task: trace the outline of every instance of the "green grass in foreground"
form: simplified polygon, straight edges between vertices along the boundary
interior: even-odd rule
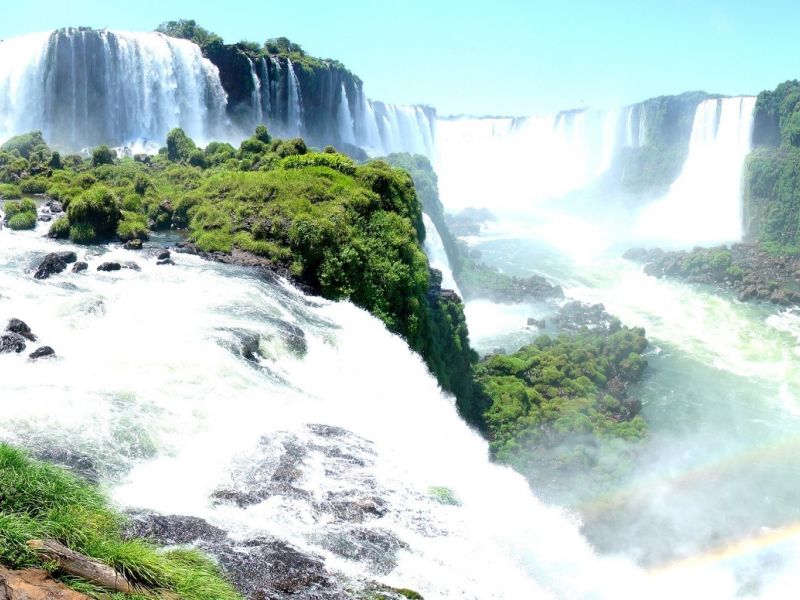
[[[33,539],[55,539],[75,551],[107,564],[133,581],[156,591],[168,591],[185,600],[237,600],[241,598],[221,576],[214,564],[199,551],[186,549],[162,550],[143,540],[125,540],[121,534],[126,519],[111,506],[108,499],[99,488],[80,479],[59,467],[31,459],[25,452],[0,442],[0,563],[12,569],[35,567],[53,570],[53,566],[45,564],[28,548],[26,541]],[[139,600],[147,596],[113,593],[76,578],[65,577],[61,580],[74,589],[92,596],[116,600]]]

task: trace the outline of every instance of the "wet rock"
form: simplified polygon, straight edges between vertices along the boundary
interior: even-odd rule
[[[73,251],[63,251],[55,253],[65,264],[69,264],[77,262],[77,254]]]
[[[148,512],[136,512],[129,514],[130,522],[124,533],[125,537],[130,539],[141,538],[146,538],[165,545],[188,544],[200,541],[209,542],[219,542],[227,538],[227,532],[210,524],[203,519],[195,517],[178,515],[160,515]]]
[[[20,353],[24,351],[26,347],[26,341],[21,335],[14,333],[7,333],[0,336],[0,354],[9,353]]]
[[[133,261],[129,261],[122,264],[123,268],[128,269],[135,271],[141,271],[141,267],[135,262]]]
[[[527,318],[527,327],[534,327],[538,329],[544,329],[546,325],[546,320],[544,319],[538,320],[534,318]]]
[[[372,529],[360,527],[346,527],[340,530],[334,531],[318,540],[319,545],[325,549],[339,556],[367,564],[367,568],[372,574],[385,575],[392,571],[397,565],[397,551],[401,549],[408,549],[408,545],[402,541],[389,531],[382,529]]]
[[[335,579],[326,569],[322,558],[311,554],[305,554],[283,541],[267,538],[257,538],[234,546],[220,547],[214,551],[221,565],[234,587],[248,598],[268,600],[299,599],[305,600],[352,597],[343,593]]]
[[[36,360],[46,358],[53,358],[56,356],[55,352],[51,347],[47,346],[43,346],[28,355],[31,360]]]
[[[782,290],[779,289],[774,291],[770,297],[770,302],[774,304],[787,305],[791,304],[790,300],[786,293]]]
[[[592,304],[584,303],[574,300],[563,305],[553,319],[554,324],[559,328],[568,333],[572,334],[577,333],[585,326],[596,333],[605,334],[610,333],[612,317],[606,312],[603,304]]]
[[[157,261],[156,265],[175,265],[176,263],[172,260],[168,258],[161,260]]]
[[[167,249],[160,249],[155,257],[159,260],[166,260],[170,258],[171,254],[169,250]]]
[[[74,264],[72,268],[72,273],[77,273],[88,269],[88,263],[80,261]]]
[[[471,249],[469,252],[469,258],[474,259],[478,259],[482,258],[482,254],[480,250],[476,249]]]
[[[46,255],[37,268],[33,277],[39,280],[43,280],[55,274],[63,272],[66,268],[66,263],[59,255],[59,253],[51,253]]]
[[[142,241],[139,239],[134,239],[126,242],[123,247],[128,250],[142,250]]]
[[[38,569],[27,569],[19,571],[12,571],[0,566],[0,600],[91,600],[89,597],[68,588],[63,584],[54,580],[46,571]]]
[[[25,338],[30,341],[35,342],[38,340],[37,336],[33,334],[29,326],[21,320],[13,318],[8,321],[5,330],[6,332],[15,333]]]
[[[63,212],[63,207],[62,203],[54,199],[50,199],[46,205],[49,209],[51,213],[57,214]]]
[[[99,479],[99,473],[93,459],[87,455],[68,448],[48,445],[44,442],[45,445],[34,451],[34,456],[39,459],[65,468],[77,475],[92,482],[97,482]],[[34,448],[41,445],[34,440],[26,444],[26,445]]]
[[[190,242],[177,242],[174,247],[174,251],[178,253],[189,254],[197,255],[199,252],[195,245]]]
[[[121,270],[121,265],[116,262],[105,262],[97,267],[97,271],[109,272],[113,271],[117,271]]]
[[[648,257],[648,250],[644,248],[640,247],[638,248],[632,248],[626,251],[622,256],[623,259],[629,260],[642,263],[646,261]]]

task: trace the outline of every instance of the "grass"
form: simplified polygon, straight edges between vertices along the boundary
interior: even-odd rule
[[[53,570],[53,565],[44,564],[25,543],[32,539],[54,539],[75,551],[109,565],[132,581],[154,590],[170,592],[185,600],[237,600],[241,598],[224,579],[210,560],[198,551],[182,548],[164,551],[143,540],[125,540],[122,535],[125,520],[99,488],[76,477],[62,468],[32,459],[23,451],[3,443],[0,447],[0,564],[13,569],[35,567]],[[143,600],[147,596],[112,593],[74,577],[61,577],[62,581],[77,591],[93,596],[115,599]]]

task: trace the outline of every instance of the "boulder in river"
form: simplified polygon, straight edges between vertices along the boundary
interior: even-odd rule
[[[534,327],[538,329],[544,329],[546,325],[546,320],[544,319],[538,320],[534,318],[527,318],[527,327]]]
[[[56,356],[55,352],[51,347],[47,346],[42,346],[30,354],[29,357],[32,360],[36,360],[44,358],[53,358]]]
[[[18,334],[14,333],[7,333],[0,336],[0,354],[7,353],[20,353],[25,350],[26,346],[25,338]]]
[[[33,334],[29,326],[24,322],[15,318],[11,318],[8,322],[5,329],[6,332],[15,333],[25,338],[30,341],[37,342],[37,336]]]
[[[34,278],[41,280],[45,279],[55,274],[63,272],[66,268],[66,263],[59,253],[51,253],[46,255],[35,271]]]
[[[127,262],[126,262],[122,265],[124,268],[136,271],[141,271],[141,267],[135,262],[133,261],[129,261]]]
[[[138,250],[142,249],[142,241],[138,239],[134,239],[126,242],[123,246],[125,249],[132,250]]]
[[[75,263],[77,260],[77,254],[73,251],[63,251],[54,253],[66,264]]]
[[[161,260],[157,261],[156,265],[175,265],[176,263],[172,260],[169,258],[168,258]]]
[[[116,262],[106,262],[97,267],[98,272],[99,271],[109,272],[114,271],[118,271],[121,269],[121,265]]]
[[[80,272],[88,269],[88,263],[81,261],[80,262],[76,262],[73,266],[72,271],[74,273]]]

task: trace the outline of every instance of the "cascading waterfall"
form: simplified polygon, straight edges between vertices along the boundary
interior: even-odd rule
[[[252,101],[253,113],[255,125],[261,124],[263,121],[262,96],[261,81],[256,72],[256,67],[253,60],[249,58],[250,66],[250,74],[253,86],[252,97]]]
[[[39,128],[52,145],[76,149],[102,143],[117,146],[143,140],[157,140],[163,143],[169,130],[178,125],[201,144],[219,136],[224,131],[226,96],[221,86],[217,68],[204,58],[196,44],[158,34],[109,31],[82,31],[71,29],[10,39],[0,44],[0,140]]]
[[[340,138],[344,143],[355,144],[355,137],[353,128],[353,124],[349,108],[349,104],[344,83],[341,86],[341,96],[339,105],[337,111],[337,124]]]
[[[291,59],[287,59],[288,67],[288,84],[289,88],[288,103],[288,122],[290,130],[295,137],[302,135],[302,105],[300,88]]]
[[[580,535],[577,522],[565,511],[539,503],[519,474],[488,463],[486,443],[459,419],[451,398],[444,396],[418,356],[374,318],[350,304],[305,297],[281,283],[264,280],[247,271],[183,255],[169,271],[145,261],[140,272],[97,273],[95,265],[108,260],[143,260],[134,252],[108,246],[101,255],[74,248],[91,267],[83,274],[36,281],[26,271],[33,258],[68,247],[41,236],[41,230],[19,233],[0,231],[0,320],[21,317],[61,359],[32,363],[20,355],[3,354],[1,437],[39,449],[66,449],[89,457],[121,506],[202,517],[241,541],[269,535],[321,556],[333,570],[417,590],[430,599],[457,598],[612,599],[702,597],[715,600],[733,598],[737,587],[733,572],[708,565],[650,576],[622,559],[599,559]],[[266,485],[282,456],[295,461],[296,493],[276,489],[245,509],[219,500],[215,493]],[[378,497],[386,510],[383,515],[352,523],[324,510],[330,496],[361,502]],[[368,534],[401,540],[401,549],[371,550],[366,560],[343,556],[334,542],[356,544]],[[442,505],[430,497],[430,486],[448,487],[462,505]],[[156,331],[170,342],[170,352],[156,352],[140,331]],[[241,340],[255,339],[258,356],[242,357]]]
[[[638,146],[641,147],[645,146],[647,142],[646,119],[646,111],[644,106],[640,106],[640,110],[638,134]]]
[[[424,246],[425,252],[429,260],[430,266],[442,272],[442,287],[448,289],[454,290],[460,297],[461,293],[453,276],[451,267],[444,246],[443,242],[435,225],[429,216],[423,213],[423,219],[426,235]]]
[[[666,240],[679,244],[709,244],[741,240],[741,222],[740,189],[741,171],[745,157],[750,150],[755,96],[706,100],[698,106],[693,125],[688,158],[678,179],[674,182],[665,198],[646,207],[638,222],[637,233],[642,238],[654,241]]]
[[[274,85],[269,76],[269,69],[267,64],[266,57],[261,57],[261,70],[263,74],[263,78],[259,78],[259,88],[261,92],[261,102],[260,113],[263,119],[264,114],[270,115],[272,105],[271,96]]]

